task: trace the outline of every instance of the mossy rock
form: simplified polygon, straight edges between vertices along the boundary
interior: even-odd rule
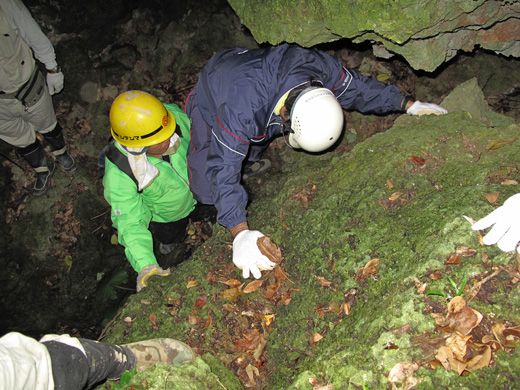
[[[364,385],[371,389],[389,389],[388,372],[400,362],[418,362],[421,368],[414,374],[422,383],[421,388],[491,388],[499,377],[520,375],[515,352],[496,354],[490,367],[462,376],[439,367],[434,370],[427,363],[435,358],[423,345],[437,334],[436,322],[429,314],[432,307],[443,308],[446,302],[417,292],[416,280],[427,284],[428,289],[442,291],[447,297],[455,293],[448,277],[459,284],[467,277],[468,288],[499,267],[508,268],[515,257],[494,247],[483,247],[464,215],[479,220],[519,190],[518,185],[505,185],[506,180],[520,180],[520,173],[515,163],[520,150],[519,126],[510,119],[491,112],[476,118],[460,108],[442,116],[399,116],[391,129],[360,142],[348,153],[341,153],[341,146],[333,153],[310,155],[285,148],[282,141],[272,143],[271,148],[282,162],[281,169],[246,182],[253,196],[249,211],[250,226],[263,232],[281,247],[284,259],[281,265],[288,275],[285,300],[268,300],[265,288],[273,274],[264,273],[265,284],[257,291],[239,296],[231,305],[237,312],[229,311],[230,302],[223,298],[224,281],[242,276],[231,263],[231,235],[221,227],[215,226],[213,237],[195,251],[192,258],[176,267],[171,276],[153,280],[148,288],[130,298],[120,317],[108,331],[107,341],[122,343],[153,337],[175,337],[188,343],[200,353],[209,352],[247,382],[241,362],[251,356],[237,349],[238,342],[253,324],[244,309],[275,314],[275,321],[264,330],[267,341],[265,359],[260,361],[259,389],[309,389],[309,380],[338,389],[357,389]],[[471,302],[472,307],[482,313],[488,323],[520,324],[519,294],[505,271],[489,282],[492,287],[485,295],[477,295]],[[457,264],[445,264],[449,255],[464,247],[474,250]],[[377,272],[364,278],[358,273],[369,261],[378,258]],[[497,201],[490,203],[485,194],[498,192]],[[208,302],[200,308],[196,301],[203,293]],[[349,302],[348,314],[342,305]]]

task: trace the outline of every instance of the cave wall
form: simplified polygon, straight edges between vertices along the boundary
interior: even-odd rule
[[[451,59],[460,51],[472,52],[477,47],[490,50],[502,55],[520,57],[520,45],[518,41],[520,34],[520,1],[456,0],[382,0],[360,1],[328,0],[294,0],[290,1],[270,0],[259,2],[253,2],[245,0],[228,0],[242,22],[251,32],[259,43],[277,44],[281,42],[294,42],[307,47],[322,43],[335,41],[345,38],[357,43],[370,42],[373,46],[374,54],[382,58],[388,58],[395,54],[401,55],[416,70],[432,71]]]

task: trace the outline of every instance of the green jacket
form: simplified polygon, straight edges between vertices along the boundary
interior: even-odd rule
[[[151,221],[160,222],[170,222],[179,220],[189,215],[194,208],[196,203],[189,188],[186,158],[187,150],[190,139],[190,123],[186,114],[176,104],[164,104],[173,115],[182,132],[181,144],[177,151],[172,155],[170,163],[158,158],[148,156],[148,160],[158,168],[160,174],[139,194],[136,185],[132,178],[122,171],[105,157],[105,172],[103,180],[105,198],[111,206],[111,215],[113,226],[117,229],[119,243],[124,246],[126,255],[133,268],[138,272],[145,266],[157,263],[153,250],[153,238],[148,228]],[[126,150],[119,148],[126,156]]]

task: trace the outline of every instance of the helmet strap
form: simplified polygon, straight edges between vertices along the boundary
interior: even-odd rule
[[[290,121],[288,127],[285,122],[282,122],[281,126],[282,128],[282,136],[286,145],[290,147],[292,149],[294,149],[290,144],[287,139],[286,136],[286,134],[294,133],[294,129],[293,131],[290,127]]]
[[[143,147],[140,151],[130,150],[129,149],[129,148],[123,145],[121,145],[127,152],[133,155],[138,155],[145,154],[150,148],[150,146]],[[133,148],[131,149],[135,149],[137,148]]]

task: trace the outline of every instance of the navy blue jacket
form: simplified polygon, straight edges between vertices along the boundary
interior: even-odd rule
[[[208,148],[207,157],[193,154],[193,158],[205,158],[205,171],[208,186],[204,191],[194,190],[196,199],[204,199],[203,191],[211,192],[213,201],[218,210],[218,222],[229,229],[246,220],[247,193],[240,184],[242,163],[252,145],[268,142],[281,131],[280,117],[272,113],[282,96],[292,89],[311,80],[321,81],[324,87],[332,90],[341,106],[347,110],[355,110],[365,113],[384,113],[401,110],[401,103],[404,97],[396,86],[388,85],[345,68],[336,57],[315,49],[307,49],[291,44],[282,44],[274,47],[256,49],[234,48],[221,51],[214,55],[202,70],[187,105],[187,111],[190,118],[194,106],[198,108],[207,127],[192,125],[192,146],[188,152],[188,163],[191,165],[190,154],[203,148]],[[207,137],[206,141],[196,142]]]

